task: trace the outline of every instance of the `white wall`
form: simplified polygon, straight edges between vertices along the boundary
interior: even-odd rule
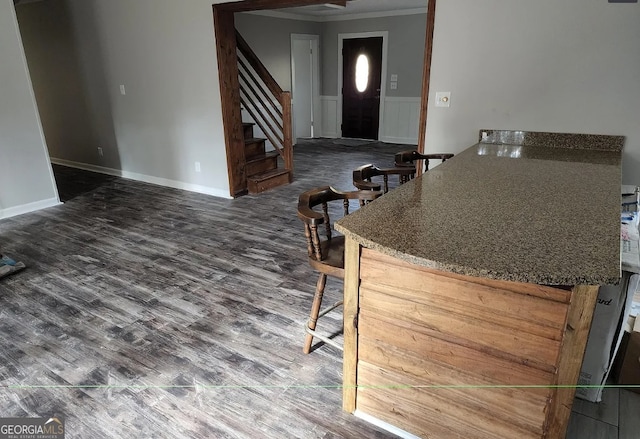
[[[56,161],[151,182],[215,195],[229,197],[229,191],[213,23],[212,4],[221,1],[201,0],[180,1],[168,0],[47,0],[63,4],[59,8],[47,7],[67,16],[56,17],[70,25],[72,37],[65,50],[75,53],[80,81],[86,103],[86,113],[91,127],[85,142],[52,145]],[[41,44],[48,45],[53,40],[42,37]],[[201,173],[195,171],[195,161],[201,163]],[[98,156],[97,147],[103,148],[104,157]],[[120,85],[125,85],[126,95],[120,94]]]
[[[0,219],[59,204],[58,196],[39,119],[16,19],[12,0],[0,0],[0,190]]]
[[[610,4],[605,0],[446,0],[437,3],[426,143],[428,152],[443,151],[458,152],[476,142],[479,128],[488,128],[623,135],[627,137],[623,160],[623,183],[640,184],[640,4]],[[434,108],[435,91],[448,91],[452,92],[450,108]]]

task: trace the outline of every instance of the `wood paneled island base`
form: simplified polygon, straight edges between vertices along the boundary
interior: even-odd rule
[[[481,130],[479,143],[335,223],[336,230],[345,235],[344,410],[372,417],[425,439],[453,439],[564,438],[600,285],[615,284],[620,281],[620,193],[622,136],[514,131]]]
[[[363,247],[353,239],[348,239],[345,254],[345,301],[344,410],[364,413],[422,438],[564,438],[598,291],[598,286],[555,287],[469,276],[427,268]]]

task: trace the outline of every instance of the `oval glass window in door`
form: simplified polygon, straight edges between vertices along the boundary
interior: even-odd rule
[[[358,56],[356,61],[355,76],[356,88],[358,92],[363,93],[367,89],[369,81],[369,61],[366,55],[362,54]]]

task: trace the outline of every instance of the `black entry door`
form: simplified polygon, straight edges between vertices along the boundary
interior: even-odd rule
[[[343,77],[342,136],[349,138],[378,139],[380,100],[383,37],[373,37],[369,38],[343,39]]]

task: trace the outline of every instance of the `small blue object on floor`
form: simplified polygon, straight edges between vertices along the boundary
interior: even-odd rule
[[[19,271],[25,268],[25,264],[21,262],[17,262],[11,258],[7,256],[0,254],[0,279],[11,274]]]

